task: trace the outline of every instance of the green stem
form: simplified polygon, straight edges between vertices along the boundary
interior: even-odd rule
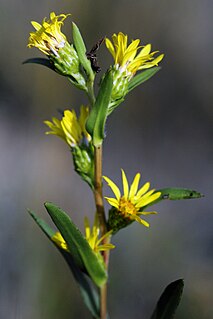
[[[107,226],[105,213],[104,206],[102,188],[102,145],[94,148],[94,196],[98,218],[99,220],[101,236],[103,236],[107,231]],[[100,288],[100,319],[107,319],[107,283]],[[87,83],[88,92],[87,93],[92,108],[96,99],[94,93],[94,82],[91,78]],[[108,269],[109,257],[109,250],[103,252],[103,258],[106,266],[106,270]],[[104,243],[108,243],[110,240],[109,238],[105,238]]]

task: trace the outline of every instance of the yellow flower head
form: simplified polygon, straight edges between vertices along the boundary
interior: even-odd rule
[[[105,251],[111,249],[112,249],[115,247],[114,245],[109,243],[105,243],[101,244],[102,241],[103,243],[103,240],[110,236],[112,232],[110,231],[108,232],[103,236],[99,239],[100,230],[99,225],[97,214],[96,213],[93,227],[90,229],[89,221],[87,217],[86,216],[84,220],[85,228],[85,236],[90,246],[96,253],[101,251]]]
[[[90,229],[89,221],[87,217],[85,217],[85,238],[94,252],[98,252],[107,250],[112,249],[115,247],[113,244],[107,243],[100,245],[103,240],[111,235],[111,231],[108,232],[103,236],[99,239],[99,235],[100,231],[98,219],[97,215],[96,214],[93,227]],[[51,239],[58,247],[68,252],[70,252],[67,244],[62,236],[60,232],[56,232],[52,238]]]
[[[127,45],[128,37],[121,32],[117,34],[113,34],[112,38],[112,42],[106,37],[106,46],[109,51],[112,55],[114,59],[115,63],[115,67],[121,71],[121,73],[125,72],[127,76],[132,77],[139,70],[150,68],[157,65],[164,58],[164,54],[159,55],[158,57],[154,58],[154,56],[158,51],[151,52],[151,43],[144,46],[139,46],[140,39],[132,40],[131,44]],[[142,48],[138,55],[137,53],[140,48]]]
[[[37,22],[33,21],[31,22],[36,31],[30,33],[28,47],[36,47],[40,50],[47,55],[52,54],[53,54],[58,57],[58,50],[63,47],[67,41],[66,37],[61,31],[61,26],[63,25],[63,21],[71,14],[64,15],[66,14],[61,14],[57,16],[53,11],[51,14],[50,12],[50,18],[47,22],[45,17],[44,21],[43,19],[42,25]]]
[[[135,220],[140,223],[149,228],[149,223],[139,217],[139,215],[143,215],[156,214],[154,211],[150,212],[144,212],[143,209],[145,206],[149,205],[153,202],[160,197],[161,193],[159,192],[155,192],[155,189],[148,191],[150,187],[150,182],[145,183],[138,191],[138,187],[140,179],[140,175],[141,174],[137,173],[129,189],[129,185],[124,171],[122,169],[123,193],[124,193],[122,197],[119,189],[114,182],[105,176],[103,177],[108,184],[111,188],[114,193],[116,198],[105,197],[111,206],[115,207],[122,216],[127,219],[131,220]]]
[[[47,134],[53,134],[58,136],[62,138],[66,143],[72,147],[74,147],[80,143],[83,137],[84,137],[89,141],[91,140],[91,136],[87,133],[85,126],[86,122],[89,112],[89,108],[85,106],[82,105],[80,109],[80,115],[78,119],[77,116],[74,110],[65,110],[64,113],[62,120],[59,120],[53,116],[52,121],[44,121],[44,123],[52,130],[47,132],[45,133]]]
[[[69,251],[67,244],[62,236],[60,232],[56,232],[52,238],[51,239],[57,246],[67,251],[68,253]]]

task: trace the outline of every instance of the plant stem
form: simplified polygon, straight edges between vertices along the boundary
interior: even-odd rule
[[[103,285],[100,290],[100,319],[106,319],[107,313],[107,283]]]
[[[89,101],[91,105],[92,108],[94,104],[96,99],[95,100],[94,87],[94,80],[90,79],[89,79],[87,83],[87,87],[88,91],[87,93]]]
[[[95,147],[95,183],[94,194],[96,206],[96,208],[99,220],[100,226],[101,236],[103,236],[107,231],[107,227],[105,214],[103,201],[102,186],[102,146],[97,146],[99,147]],[[107,313],[107,283],[106,283],[101,287],[100,292],[100,319],[106,319]],[[103,254],[104,261],[106,266],[106,271],[108,267],[109,255],[109,251],[104,251]],[[105,243],[109,241],[106,237],[105,242]]]
[[[102,236],[107,232],[106,219],[105,214],[103,201],[102,186],[102,146],[97,146],[99,147],[95,147],[94,155],[95,159],[95,184],[94,193],[96,208],[99,220],[100,225],[101,235]]]

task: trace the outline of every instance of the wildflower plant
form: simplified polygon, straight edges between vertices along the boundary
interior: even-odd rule
[[[80,289],[83,299],[93,318],[106,319],[109,315],[107,309],[107,289],[109,256],[111,249],[119,249],[112,244],[114,234],[136,221],[141,225],[146,227],[150,226],[145,216],[158,213],[150,207],[163,200],[175,200],[197,198],[203,196],[198,192],[190,189],[178,188],[150,189],[150,183],[146,182],[140,186],[140,173],[136,174],[133,181],[129,184],[125,171],[121,170],[123,187],[122,191],[109,177],[102,175],[102,147],[106,134],[106,121],[111,113],[122,103],[129,92],[149,79],[160,70],[159,63],[164,59],[164,54],[151,50],[151,44],[141,44],[139,39],[128,41],[128,36],[121,32],[112,35],[112,39],[108,38],[102,39],[88,53],[77,24],[72,23],[72,38],[73,43],[69,43],[66,36],[61,31],[64,22],[71,14],[56,14],[52,12],[49,19],[44,19],[41,24],[33,21],[32,24],[35,30],[30,33],[28,48],[36,47],[47,57],[29,59],[24,63],[39,63],[66,77],[71,84],[83,91],[88,100],[86,105],[80,105],[80,111],[72,109],[66,109],[61,116],[44,121],[47,130],[46,134],[58,136],[65,142],[70,150],[75,170],[79,175],[90,187],[94,195],[96,210],[94,216],[94,223],[91,228],[87,215],[84,219],[85,233],[81,232],[73,222],[70,216],[55,204],[49,202],[45,203],[45,207],[57,229],[53,229],[32,211],[29,211],[34,220],[59,251],[66,261]],[[179,279],[168,285],[158,303],[150,319],[169,319],[173,317],[181,296],[183,287],[183,280]],[[102,76],[97,94],[94,91],[94,84],[97,72],[100,72],[96,52],[103,41],[107,49],[114,59],[113,63]],[[103,195],[102,185],[104,181],[109,185],[107,196]],[[106,215],[103,198],[111,207]],[[110,189],[114,193],[113,197],[109,197]]]

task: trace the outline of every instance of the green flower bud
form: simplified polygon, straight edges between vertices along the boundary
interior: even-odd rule
[[[94,188],[94,148],[90,142],[89,145],[82,144],[81,146],[76,146],[71,149],[71,150],[73,157],[74,166],[75,170],[82,178],[85,181],[89,184],[92,189]]]

